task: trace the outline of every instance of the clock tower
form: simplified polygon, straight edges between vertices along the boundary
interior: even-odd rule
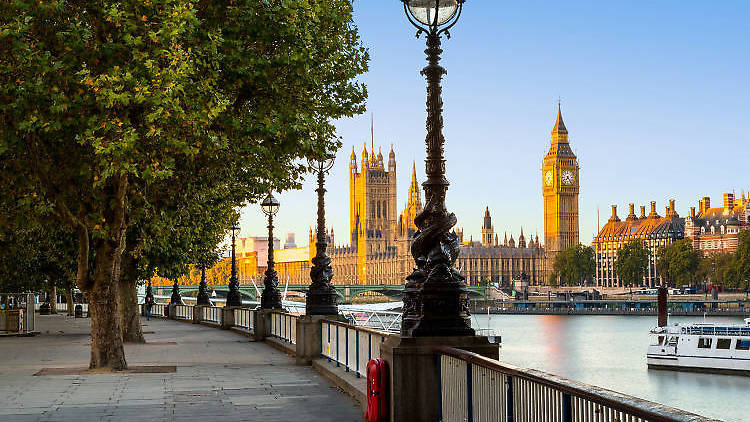
[[[560,104],[558,104],[558,113],[556,122],[552,132],[551,146],[543,161],[542,170],[542,179],[544,203],[544,230],[547,274],[551,273],[555,257],[562,251],[579,243],[579,216],[578,205],[579,183],[579,167],[577,159],[570,146],[568,139],[568,133],[561,114]]]

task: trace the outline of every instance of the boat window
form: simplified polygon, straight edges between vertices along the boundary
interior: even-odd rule
[[[665,336],[659,336],[658,339],[658,344],[660,345],[664,344]]]
[[[727,350],[730,349],[731,345],[731,339],[725,339],[721,338],[717,340],[717,349]]]
[[[712,340],[711,338],[699,338],[698,344],[698,348],[711,348]]]
[[[737,350],[750,350],[750,340],[742,339],[741,340],[737,340],[736,347]]]

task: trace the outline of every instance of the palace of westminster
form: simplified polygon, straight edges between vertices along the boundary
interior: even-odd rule
[[[350,228],[344,246],[337,245],[333,230],[328,231],[329,241],[328,254],[331,258],[334,276],[333,283],[342,285],[359,284],[402,284],[413,268],[410,246],[416,230],[414,219],[422,210],[421,190],[417,182],[415,167],[413,166],[407,203],[399,215],[397,209],[397,195],[396,158],[392,147],[386,163],[381,152],[367,151],[366,145],[359,160],[353,148],[350,158],[349,167],[350,194],[349,201]],[[544,245],[537,236],[526,238],[522,228],[517,240],[504,234],[501,242],[494,230],[489,209],[485,209],[480,242],[464,238],[462,229],[455,229],[461,244],[459,257],[456,264],[470,285],[491,282],[506,286],[523,276],[532,285],[547,284],[555,257],[561,251],[579,243],[578,219],[578,162],[568,142],[568,134],[559,108],[551,139],[550,148],[542,162],[542,188],[544,200]],[[312,256],[316,255],[314,233],[312,228],[309,235],[309,246],[275,250],[275,267],[281,283],[308,284]],[[265,269],[265,253],[252,246],[265,243],[268,239],[240,239],[237,251],[241,279],[261,277]]]

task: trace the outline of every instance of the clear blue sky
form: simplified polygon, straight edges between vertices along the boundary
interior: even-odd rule
[[[478,239],[485,205],[490,207],[496,232],[512,232],[516,238],[522,225],[526,234],[538,231],[543,239],[543,202],[541,194],[541,162],[548,149],[559,96],[562,100],[563,115],[580,165],[580,240],[588,245],[596,231],[597,206],[602,224],[609,218],[610,204],[617,204],[622,218],[629,202],[646,205],[655,199],[661,215],[669,198],[677,199],[677,210],[683,217],[699,198],[708,194],[717,205],[723,192],[750,188],[747,172],[750,150],[750,0],[676,0],[625,2],[567,0],[563,2],[468,0],[452,38],[444,41],[443,65],[449,70],[443,84],[447,174],[451,183],[447,200],[449,210],[456,213],[461,227]],[[398,170],[398,208],[404,209],[413,159],[417,161],[418,181],[424,181],[425,81],[418,73],[424,65],[424,39],[417,40],[398,0],[356,0],[355,21],[371,56],[370,72],[362,77],[369,90],[368,114],[336,123],[344,143],[328,181],[327,216],[335,231],[337,245],[346,241],[348,230],[348,159],[353,144],[359,157],[364,142],[370,143],[370,111],[375,115],[375,146],[382,145],[385,158],[392,142],[396,151]],[[315,197],[311,176],[301,191],[281,193],[276,235],[283,239],[288,232],[296,232],[298,245],[306,245],[308,230],[315,221]],[[265,220],[257,205],[242,209],[242,237],[265,235]]]

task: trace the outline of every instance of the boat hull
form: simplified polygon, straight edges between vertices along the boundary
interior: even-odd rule
[[[660,355],[647,355],[647,365],[649,369],[705,373],[728,374],[750,376],[750,360],[738,359],[724,359],[720,358]]]

